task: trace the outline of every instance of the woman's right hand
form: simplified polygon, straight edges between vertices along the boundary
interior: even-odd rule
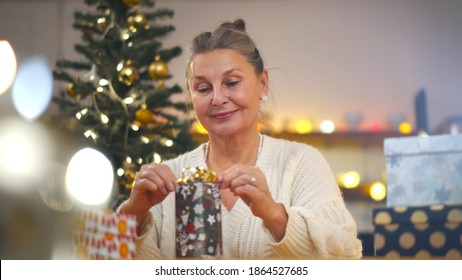
[[[121,210],[123,213],[135,215],[139,225],[143,219],[144,215],[151,207],[160,203],[172,192],[175,190],[176,177],[168,166],[164,164],[153,164],[155,163],[142,166],[139,172],[136,173],[134,185],[129,198],[124,204]]]

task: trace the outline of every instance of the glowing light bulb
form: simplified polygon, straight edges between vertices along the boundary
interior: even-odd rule
[[[18,71],[17,76],[12,88],[12,94],[14,107],[18,112],[22,116],[28,120],[34,120],[44,113],[50,102],[52,97],[53,80],[52,75],[47,62],[43,57],[37,57],[26,60],[21,66]]]
[[[91,148],[84,148],[76,153],[69,162],[66,174],[66,188],[73,198],[79,202],[88,205],[99,205],[103,203],[108,199],[112,189],[114,176],[112,165],[108,159],[100,152]]]

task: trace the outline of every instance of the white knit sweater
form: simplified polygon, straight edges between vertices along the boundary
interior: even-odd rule
[[[262,220],[252,215],[247,205],[240,198],[229,212],[222,206],[223,257],[227,259],[301,259],[360,258],[362,253],[362,245],[358,239],[355,221],[346,208],[341,194],[331,170],[324,158],[316,149],[308,145],[274,138],[265,135],[261,152],[256,164],[265,175],[273,198],[284,205],[288,216],[288,222],[284,238],[277,243],[270,231],[263,225]],[[137,258],[142,259],[175,259],[175,196],[172,192],[160,205],[154,206],[146,216],[141,226],[140,235],[137,239]],[[204,155],[204,144],[192,151],[165,162],[179,178],[184,167],[206,167]]]

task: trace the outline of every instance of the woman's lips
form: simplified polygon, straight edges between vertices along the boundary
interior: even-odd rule
[[[216,113],[208,115],[213,118],[220,119],[226,118],[232,115],[240,109],[235,109],[237,110],[231,110],[231,111]]]

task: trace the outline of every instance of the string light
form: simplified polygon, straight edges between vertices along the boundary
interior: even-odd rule
[[[329,134],[334,132],[336,127],[333,121],[327,119],[327,120],[322,121],[320,125],[320,130],[322,133]]]
[[[109,122],[109,118],[106,116],[108,115],[102,114],[101,113],[100,118],[102,122],[102,123],[107,124]]]
[[[133,125],[132,123],[131,128],[133,131],[138,131],[139,130],[139,126],[138,126],[134,124]]]
[[[407,122],[403,122],[399,124],[399,129],[400,133],[404,134],[408,134],[412,133],[412,131],[413,129],[411,124]]]
[[[386,188],[384,184],[380,182],[374,182],[371,186],[369,192],[370,195],[373,200],[378,201],[382,201],[386,196]]]
[[[147,137],[143,135],[139,137],[141,138],[140,139],[144,144],[148,144],[150,141],[151,140]]]
[[[133,103],[134,102],[134,98],[132,97],[128,97],[124,99],[124,103],[128,105]]]
[[[83,109],[79,112],[76,113],[76,118],[80,120],[88,111],[88,108],[85,108]]]
[[[109,84],[108,80],[104,79],[102,79],[99,81],[99,85],[102,86],[107,86]]]
[[[357,188],[360,183],[360,176],[358,172],[354,171],[349,171],[340,175],[340,182],[343,187],[349,189]]]
[[[303,120],[299,120],[295,125],[295,131],[299,134],[304,134],[311,133],[313,129],[313,127],[312,123],[308,120],[307,120],[301,119]]]
[[[170,147],[173,145],[173,141],[169,139],[167,141],[166,139],[165,146]]]
[[[160,163],[162,161],[161,157],[158,153],[154,153],[153,157],[153,161],[156,163]]]
[[[123,168],[119,168],[118,170],[117,168],[117,174],[120,178],[121,177],[123,176],[125,172]]]

